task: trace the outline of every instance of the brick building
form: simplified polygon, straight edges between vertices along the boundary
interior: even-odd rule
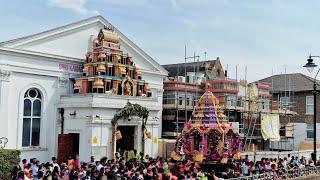
[[[312,78],[300,73],[294,73],[292,74],[281,74],[275,75],[259,80],[261,82],[271,84],[272,88],[271,90],[273,102],[280,102],[279,105],[280,109],[285,110],[290,110],[296,112],[297,114],[293,116],[288,116],[280,117],[281,125],[280,134],[282,137],[279,143],[270,144],[270,149],[289,150],[294,150],[311,149],[313,146],[312,142],[313,138],[313,114],[314,109],[313,86],[314,83]],[[318,99],[317,104],[317,117],[320,117],[320,103]],[[317,130],[320,131],[320,124],[318,119],[317,122]],[[320,82],[317,81],[318,85],[317,89],[320,89]],[[317,143],[319,143],[320,134],[317,135],[318,140]]]

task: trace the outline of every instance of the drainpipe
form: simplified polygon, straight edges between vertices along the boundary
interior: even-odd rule
[[[61,134],[64,134],[64,108],[60,108],[59,112],[61,117]]]

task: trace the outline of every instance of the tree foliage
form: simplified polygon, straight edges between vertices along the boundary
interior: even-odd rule
[[[11,150],[0,148],[0,179],[11,179],[11,173],[14,169],[14,167],[18,165],[20,161],[20,151],[18,150]]]

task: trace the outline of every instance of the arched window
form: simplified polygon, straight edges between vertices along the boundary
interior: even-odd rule
[[[39,146],[40,144],[40,131],[41,111],[41,94],[39,90],[35,88],[31,88],[26,91],[24,98],[23,119],[22,147],[35,146]]]

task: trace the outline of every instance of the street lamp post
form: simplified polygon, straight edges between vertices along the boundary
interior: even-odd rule
[[[313,151],[312,155],[311,155],[314,162],[315,163],[316,163],[317,157],[317,145],[316,138],[317,140],[316,133],[316,122],[317,114],[316,110],[317,94],[317,83],[316,78],[320,70],[320,68],[319,68],[313,80],[313,88],[314,104],[313,121],[314,128],[313,135],[314,136],[313,141]],[[314,63],[312,58],[315,57],[319,58],[320,56],[311,56],[311,54],[307,60],[308,62],[302,67],[304,67],[311,73],[317,65]]]

